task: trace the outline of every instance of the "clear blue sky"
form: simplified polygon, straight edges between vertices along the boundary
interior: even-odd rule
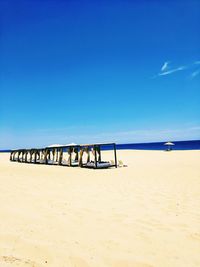
[[[115,141],[119,143],[130,142],[200,139],[200,14],[200,1],[189,0],[143,1],[111,1],[107,0],[73,1],[4,0],[0,1],[0,148],[7,148],[41,146],[53,143]]]

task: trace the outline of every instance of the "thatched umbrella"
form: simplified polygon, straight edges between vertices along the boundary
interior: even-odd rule
[[[172,150],[172,146],[176,145],[175,144],[171,142],[167,142],[163,144],[167,146],[168,146],[167,151],[168,151]]]

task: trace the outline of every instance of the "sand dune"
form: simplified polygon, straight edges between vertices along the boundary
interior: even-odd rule
[[[9,154],[0,154],[0,267],[41,267],[45,266],[66,267],[171,267],[189,267],[200,266],[200,151],[174,151],[170,152],[156,151],[118,151],[118,158],[123,160],[129,167],[105,170],[97,170],[28,164],[9,162]],[[105,157],[110,158],[109,151]]]

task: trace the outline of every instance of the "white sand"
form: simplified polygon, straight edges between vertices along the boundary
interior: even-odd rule
[[[0,154],[0,267],[41,267],[45,266],[64,267],[164,267],[187,267],[200,266],[200,151],[174,151],[170,152],[156,151],[118,151],[118,158],[123,160],[129,167],[105,170],[97,170],[28,164],[9,162],[8,154]]]

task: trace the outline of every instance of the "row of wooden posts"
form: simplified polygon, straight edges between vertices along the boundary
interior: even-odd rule
[[[10,154],[10,160],[13,161],[28,163],[43,164],[70,166],[91,167],[96,168],[101,165],[98,165],[101,163],[108,167],[117,167],[117,162],[116,147],[115,143],[111,143],[107,144],[100,144],[80,145],[66,146],[50,147],[35,149],[37,148],[29,149],[22,149],[12,150]],[[108,146],[114,151],[113,159],[109,165],[102,161],[102,148]],[[90,161],[90,153],[92,152],[94,160],[92,165],[89,165]],[[63,156],[66,151],[68,154],[68,160],[66,161]],[[86,152],[87,158],[86,162],[83,162],[83,156]]]

